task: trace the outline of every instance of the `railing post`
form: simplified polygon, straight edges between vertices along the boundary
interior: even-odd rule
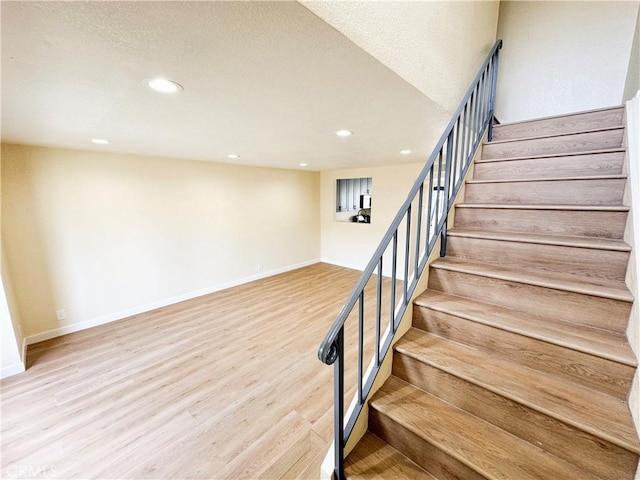
[[[496,90],[499,59],[499,51],[502,47],[502,41],[500,41],[499,45],[495,52],[491,63],[492,65],[491,85],[490,98],[490,109],[489,116],[488,137],[488,141],[492,141],[493,126],[493,122],[495,103]]]
[[[334,430],[335,480],[344,480],[344,405],[344,325],[340,330],[336,339],[335,344],[337,351],[337,358],[334,364]]]

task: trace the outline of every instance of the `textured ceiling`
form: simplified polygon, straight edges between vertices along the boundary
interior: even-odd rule
[[[445,110],[297,2],[1,2],[2,48],[2,142],[7,142],[298,169],[302,161],[314,170],[423,161],[449,118]],[[143,81],[160,75],[183,84],[184,92],[165,97],[148,89]],[[338,138],[334,131],[348,128],[356,133],[348,139]],[[91,138],[108,138],[112,143],[106,146],[93,145]],[[400,156],[400,149],[413,149],[412,155]],[[237,161],[226,158],[232,152],[242,156]]]
[[[485,57],[495,42],[500,2],[496,0],[448,1],[357,1],[299,0],[302,4],[405,79],[446,110],[454,112]]]

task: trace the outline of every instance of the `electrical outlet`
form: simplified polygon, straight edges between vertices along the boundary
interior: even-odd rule
[[[66,311],[63,309],[59,309],[61,310],[56,310],[56,314],[57,320],[62,320],[66,319]]]

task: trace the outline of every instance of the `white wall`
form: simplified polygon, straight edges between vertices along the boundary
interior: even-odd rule
[[[318,261],[320,255],[319,210],[319,173],[246,167],[223,164],[12,145],[2,146],[2,226],[7,258],[12,275],[24,333],[32,341],[119,318],[293,267]],[[58,308],[66,311],[67,319],[60,321],[55,319]]]
[[[632,45],[632,49],[629,60],[624,92],[623,101],[628,101],[632,99],[640,88],[640,8],[639,6],[635,27],[635,31]]]
[[[454,112],[485,57],[495,41],[499,6],[499,1],[429,1],[407,2],[337,1],[303,1],[302,4],[450,113]]]
[[[0,355],[0,378],[16,374],[25,370],[25,362],[23,348],[23,339],[17,303],[13,294],[11,275],[9,271],[8,265],[1,233],[1,214],[0,217],[0,348],[1,346]],[[0,198],[1,196],[1,181],[0,183]]]
[[[636,300],[633,305],[627,333],[629,341],[637,357],[640,358],[640,91],[637,91],[635,97],[626,103],[627,139],[627,172],[628,180],[625,195],[625,204],[630,206],[630,212],[625,232],[625,241],[633,247],[630,257],[626,278],[626,283]],[[640,433],[640,368],[636,372],[629,400],[630,407],[638,430]],[[636,479],[640,479],[640,466],[636,475]]]
[[[394,166],[325,171],[321,173],[320,211],[321,223],[321,257],[324,262],[363,270],[404,200],[424,164],[415,163]],[[359,178],[361,177],[372,177],[372,204],[370,224],[346,223],[335,220],[335,199],[336,179],[341,178]]]
[[[622,104],[638,10],[638,2],[619,2],[611,1],[585,2],[503,1],[500,6],[498,37],[505,41],[501,54],[497,95],[496,116],[502,123]]]
[[[25,367],[21,357],[21,345],[16,334],[9,309],[3,282],[0,281],[0,324],[1,358],[1,368],[0,379],[24,371]]]

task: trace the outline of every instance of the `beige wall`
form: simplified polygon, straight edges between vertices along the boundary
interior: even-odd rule
[[[495,41],[499,6],[499,1],[422,1],[418,2],[324,1],[302,0],[301,3],[379,61],[415,87],[451,114],[455,111],[475,74]]]
[[[414,163],[394,166],[324,171],[321,175],[320,213],[321,217],[321,259],[326,262],[363,270],[375,250],[417,177],[423,165]],[[372,177],[372,224],[345,223],[334,220],[336,179],[341,178],[358,178],[361,177]]]
[[[319,173],[244,167],[222,164],[11,145],[2,145],[2,227],[8,261],[22,318],[24,333],[33,340],[101,323],[296,266],[317,261],[320,254]],[[58,308],[66,310],[67,320],[55,319]]]
[[[503,123],[622,104],[624,90],[638,10],[638,2],[617,2],[613,1],[583,2],[503,1],[500,6],[498,37],[505,41],[501,52],[496,111],[496,117]]]

